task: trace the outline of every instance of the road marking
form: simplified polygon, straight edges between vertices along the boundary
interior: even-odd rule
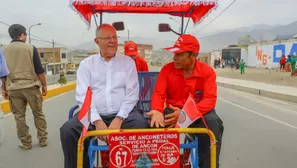
[[[61,93],[61,94],[45,100],[44,101],[43,103],[50,101],[57,98],[71,93],[72,92],[74,91],[68,91],[70,92]],[[9,113],[4,115],[3,118],[7,117],[14,114],[10,113],[12,112]],[[30,106],[29,106],[25,109],[30,109]]]
[[[278,123],[289,127],[297,130],[297,127],[282,121],[276,119],[266,115],[262,114],[258,112],[244,107],[231,102],[223,99],[222,98],[218,98],[218,100],[220,100],[226,103],[230,104],[234,106],[250,112],[258,115],[265,118],[273,121]]]
[[[232,90],[226,88],[222,88],[220,92],[227,92],[232,95],[236,95],[240,97],[242,97],[250,101],[256,102],[256,103],[264,105],[264,104],[275,109],[278,109],[280,113],[283,113],[297,115],[297,110],[296,112],[297,106],[297,104],[295,103],[291,103],[280,100],[273,99],[257,95],[249,93]],[[284,105],[287,108],[283,108]],[[221,96],[222,93],[220,93]],[[221,97],[223,97],[222,95]]]
[[[281,100],[271,98],[262,96],[261,95],[251,94],[253,93],[244,92],[236,90],[235,90],[228,88],[220,87],[220,89],[225,90],[231,92],[233,93],[231,94],[237,94],[235,95],[241,96],[245,95],[246,98],[248,98],[253,101],[258,101],[253,98],[253,97],[257,97],[255,98],[266,100],[275,102],[283,105],[290,106],[294,108],[296,108],[297,106],[297,104],[293,102],[289,102]]]

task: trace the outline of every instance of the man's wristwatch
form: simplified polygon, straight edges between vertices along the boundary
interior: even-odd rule
[[[118,118],[123,121],[125,119],[123,117],[117,116],[114,118]]]

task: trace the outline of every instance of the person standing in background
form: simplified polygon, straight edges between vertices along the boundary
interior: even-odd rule
[[[125,55],[130,57],[135,61],[136,69],[139,75],[140,72],[147,72],[149,71],[147,62],[146,61],[146,60],[138,55],[138,47],[136,43],[132,41],[129,41],[125,43],[124,47],[124,51]],[[151,87],[150,82],[151,84],[150,77],[148,76],[141,76],[143,75],[139,76],[139,80],[143,80],[144,81],[140,82],[141,86],[140,85],[141,91],[140,96],[140,100],[149,99],[150,99],[151,95],[149,94],[147,94]],[[149,104],[145,103],[144,103],[142,108],[145,109],[150,109]]]
[[[292,73],[296,68],[296,57],[297,56],[293,55],[291,61],[291,65]]]
[[[280,72],[283,71],[285,71],[286,58],[284,54],[280,60]]]
[[[5,93],[7,93],[11,111],[15,118],[18,138],[22,143],[18,146],[21,148],[27,150],[32,148],[32,138],[29,132],[29,128],[26,122],[25,116],[27,104],[29,104],[32,110],[34,116],[34,120],[37,131],[37,135],[39,140],[39,145],[43,147],[47,146],[48,142],[47,122],[43,113],[42,106],[43,100],[42,96],[47,95],[47,88],[44,70],[41,63],[39,55],[37,49],[33,45],[25,43],[27,37],[26,28],[19,24],[15,24],[10,26],[8,30],[9,34],[12,39],[11,43],[3,48],[3,52],[6,62],[9,73],[6,78],[2,79],[3,85],[3,89]],[[41,96],[40,89],[42,83],[42,94]]]
[[[125,43],[124,48],[126,57],[127,56],[129,56],[135,61],[137,72],[147,72],[149,71],[148,68],[147,62],[143,58],[138,55],[138,49],[137,44],[131,41],[128,41],[130,42]]]
[[[240,72],[241,74],[245,73],[245,63],[243,58],[240,63]]]
[[[286,70],[287,72],[291,72],[291,57],[289,54],[288,57],[286,60]]]

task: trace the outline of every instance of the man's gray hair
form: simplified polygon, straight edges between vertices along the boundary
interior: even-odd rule
[[[95,35],[96,35],[97,38],[98,36],[98,35],[102,29],[114,29],[115,32],[116,30],[112,25],[105,23],[106,24],[102,24],[97,27]]]

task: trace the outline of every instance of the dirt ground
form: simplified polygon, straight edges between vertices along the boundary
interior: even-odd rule
[[[279,70],[272,70],[271,73],[268,69],[256,68],[250,68],[246,67],[245,70],[245,74],[240,75],[240,70],[233,70],[232,72],[231,68],[217,68],[216,70],[217,76],[224,77],[226,77],[236,79],[248,80],[253,81],[266,83],[271,84],[287,86],[293,87],[297,87],[297,80],[296,76],[295,78],[290,76],[290,72],[279,72]]]

